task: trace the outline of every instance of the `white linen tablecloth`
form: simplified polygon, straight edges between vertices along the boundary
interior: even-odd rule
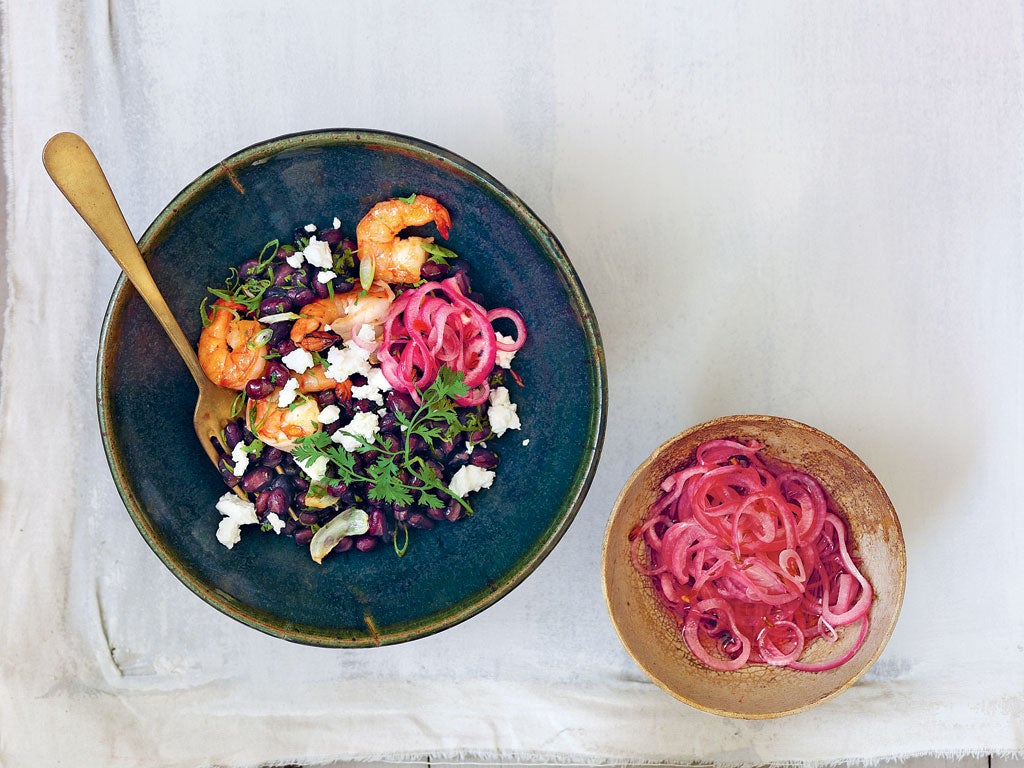
[[[1024,752],[1024,527],[1019,488],[1024,460],[1022,297],[1024,286],[1024,16],[1020,2],[807,3],[366,3],[167,0],[0,0],[5,287],[0,432],[0,765],[236,766],[367,758],[595,763],[614,762],[822,763],[915,755]],[[604,454],[588,499],[560,546],[525,583],[496,606],[448,632],[392,648],[338,651],[294,646],[239,625],[191,595],[146,547],[121,503],[103,458],[93,394],[98,328],[118,270],[45,175],[38,157],[48,136],[65,129],[82,133],[95,149],[137,235],[193,177],[239,148],[280,134],[322,127],[371,127],[417,136],[461,154],[508,184],[557,233],[580,274],[600,320],[608,360],[610,408]],[[605,612],[598,573],[602,534],[613,500],[630,471],[661,441],[691,424],[729,413],[772,413],[811,423],[855,449],[885,484],[904,525],[910,570],[902,618],[883,656],[858,684],[824,706],[781,720],[750,722],[714,717],[679,703],[647,680],[620,646]]]

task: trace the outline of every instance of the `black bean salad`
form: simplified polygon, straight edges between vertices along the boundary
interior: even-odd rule
[[[297,228],[289,245],[274,239],[256,255],[231,270],[223,288],[211,288],[200,308],[203,326],[197,350],[204,372],[216,384],[239,391],[231,418],[221,437],[219,468],[226,484],[248,496],[227,492],[218,502],[218,540],[229,549],[239,542],[244,524],[293,538],[318,564],[331,552],[370,551],[384,542],[402,556],[409,545],[409,529],[428,529],[445,520],[453,522],[473,512],[468,496],[492,485],[500,458],[490,442],[521,426],[508,386],[523,384],[510,365],[527,337],[523,319],[511,308],[486,309],[472,289],[466,262],[428,237],[398,237],[403,228],[433,223],[444,239],[451,227],[449,212],[433,198],[417,194],[380,202],[356,225],[356,242],[346,237],[337,217],[329,229],[310,224]]]

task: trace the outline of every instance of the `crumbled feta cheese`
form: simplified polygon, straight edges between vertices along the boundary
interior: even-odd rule
[[[318,482],[326,476],[328,465],[328,458],[325,456],[320,456],[311,462],[296,459],[296,462],[303,471],[309,476],[310,480],[314,483]]]
[[[508,429],[519,429],[521,425],[517,412],[517,406],[510,401],[507,387],[497,387],[491,391],[489,397],[488,418],[492,430],[496,436],[501,437]]]
[[[465,465],[456,472],[449,484],[449,488],[452,493],[464,498],[468,493],[491,487],[495,476],[495,472],[472,465]]]
[[[507,369],[511,368],[512,361],[516,354],[516,351],[505,351],[497,349],[495,359],[495,364],[503,368]],[[506,344],[512,344],[515,340],[511,337],[506,336],[496,331],[495,336],[497,341]]]
[[[392,389],[391,385],[387,380],[380,368],[375,366],[370,369],[369,373],[365,374],[367,380],[367,384],[362,386],[352,386],[351,393],[354,398],[371,400],[379,405],[383,405],[383,393]]]
[[[300,268],[304,262],[304,256],[302,251],[296,251],[285,257],[286,262],[292,267],[296,269]]]
[[[318,419],[319,423],[327,425],[336,422],[340,417],[340,408],[336,405],[328,405],[321,410]]]
[[[332,280],[337,277],[336,273],[330,270],[326,270],[318,272],[317,277],[318,282],[324,284],[328,283]]]
[[[337,230],[341,228],[341,222],[339,218],[338,217],[334,217],[333,222],[333,229]]]
[[[316,232],[317,228],[315,224],[311,223],[306,225],[305,224],[304,230],[311,233]]]
[[[241,536],[240,530],[242,525],[259,523],[254,505],[233,493],[227,492],[219,499],[215,508],[224,516],[219,523],[216,535],[219,542],[230,550],[240,540]]]
[[[330,269],[333,265],[333,257],[330,250],[330,245],[325,241],[318,240],[315,236],[310,238],[309,242],[302,253],[307,262],[313,266],[323,269]]]
[[[313,367],[314,361],[311,353],[303,348],[299,347],[281,358],[281,362],[291,370],[300,374],[305,373],[308,369]]]
[[[278,407],[284,408],[291,404],[295,400],[297,393],[299,383],[297,379],[293,378],[289,378],[279,393],[278,398]]]
[[[285,522],[275,513],[272,512],[268,514],[267,513],[266,522],[270,524],[275,533],[279,535],[285,526]]]
[[[526,439],[524,440],[523,440],[522,444],[524,447],[529,445],[530,443],[530,439]]]
[[[351,452],[359,448],[362,444],[356,436],[364,438],[367,442],[372,443],[379,430],[379,419],[376,413],[370,412],[360,412],[356,414],[348,425],[337,431],[332,436],[332,441],[341,444],[344,449]]]
[[[371,367],[369,360],[371,352],[365,349],[361,349],[350,340],[340,348],[335,346],[330,348],[327,355],[328,367],[324,374],[329,378],[339,382],[347,380],[351,375],[358,373],[366,376],[370,373]]]
[[[233,466],[233,474],[237,477],[242,477],[249,465],[249,454],[246,452],[244,443],[241,441],[235,445],[231,455]]]

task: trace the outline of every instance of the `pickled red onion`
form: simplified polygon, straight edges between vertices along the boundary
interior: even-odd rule
[[[487,379],[494,367],[497,351],[517,351],[526,340],[526,330],[522,318],[513,310],[505,307],[488,311],[464,295],[456,278],[449,278],[440,282],[429,282],[404,292],[392,304],[383,322],[381,342],[377,350],[382,372],[394,389],[409,394],[418,402],[420,393],[434,381],[441,365],[462,373],[469,392],[456,400],[457,405],[470,406],[487,402],[490,389]],[[498,318],[510,319],[516,329],[516,336],[513,342],[498,342],[492,324]]]
[[[846,521],[828,509],[824,492],[814,477],[795,470],[772,472],[758,454],[760,444],[715,439],[698,446],[695,463],[666,477],[646,521],[632,532],[631,557],[639,572],[651,578],[658,595],[678,619],[687,648],[712,670],[732,671],[752,662],[806,671],[826,671],[849,661],[863,644],[868,629],[873,590],[849,551]],[[837,642],[839,627],[860,624],[853,645],[836,658],[816,663],[798,661],[812,640]]]

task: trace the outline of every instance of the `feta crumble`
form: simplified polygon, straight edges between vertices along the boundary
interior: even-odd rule
[[[526,439],[522,441],[522,444],[524,447],[529,445],[530,443],[530,439]]]
[[[333,265],[333,257],[330,250],[330,245],[325,241],[318,240],[315,236],[310,238],[309,243],[302,252],[306,261],[313,266],[323,269],[330,269]]]
[[[248,467],[250,461],[249,454],[246,452],[244,443],[241,441],[235,445],[231,455],[233,466],[233,474],[237,477],[242,477]]]
[[[337,277],[337,273],[333,271],[329,270],[326,270],[318,272],[317,277],[318,282],[324,284],[328,283],[332,280]]]
[[[512,361],[516,354],[516,351],[505,351],[497,349],[495,359],[495,364],[506,369],[510,369]],[[499,343],[510,344],[516,341],[511,337],[506,336],[496,331],[495,335],[496,339]]]
[[[270,524],[275,533],[279,535],[285,526],[285,522],[275,513],[269,513],[266,518],[266,522]]]
[[[382,393],[389,391],[392,387],[379,367],[374,366],[365,375],[367,379],[367,384],[362,386],[352,386],[351,393],[354,398],[371,400],[379,405],[383,405],[384,401]]]
[[[311,223],[306,225],[305,224],[304,230],[309,233],[316,232],[317,228],[315,224]]]
[[[317,418],[319,423],[326,425],[336,422],[340,417],[340,408],[336,405],[328,405],[321,410]]]
[[[300,347],[281,357],[281,362],[291,370],[297,373],[302,374],[314,366],[314,361],[311,353]]]
[[[379,430],[379,419],[376,413],[370,412],[360,412],[356,414],[348,425],[334,433],[331,438],[333,442],[340,443],[345,450],[352,452],[358,449],[362,444],[356,436],[364,438],[367,442],[372,443]]]
[[[216,535],[218,541],[229,550],[241,539],[241,525],[254,524],[259,522],[255,512],[254,504],[243,499],[231,492],[227,492],[219,499],[215,508],[224,516],[219,523]]]
[[[339,218],[338,217],[334,217],[332,225],[333,225],[333,229],[337,230],[341,228],[341,222]]]
[[[368,376],[371,370],[370,360],[371,350],[359,348],[351,339],[346,341],[343,347],[332,347],[328,350],[327,357],[328,367],[325,373],[326,377],[340,382],[344,381],[354,374]],[[358,336],[363,339],[363,328]],[[373,334],[373,329],[369,328],[370,333]]]
[[[295,269],[300,269],[304,261],[303,251],[296,251],[285,257],[286,263]]]
[[[297,379],[293,378],[289,378],[279,393],[278,398],[278,407],[284,408],[290,405],[296,398],[299,383]]]
[[[464,498],[468,493],[491,487],[495,476],[494,471],[471,465],[465,465],[456,472],[449,484],[449,490],[454,494]]]
[[[328,467],[328,457],[324,456],[320,456],[311,462],[305,461],[298,459],[295,460],[299,466],[309,477],[312,483],[316,483],[323,479],[326,475]]]
[[[492,430],[496,436],[501,437],[508,429],[520,429],[521,425],[517,412],[517,405],[510,402],[509,393],[506,387],[497,387],[490,392],[489,397],[488,417]]]

